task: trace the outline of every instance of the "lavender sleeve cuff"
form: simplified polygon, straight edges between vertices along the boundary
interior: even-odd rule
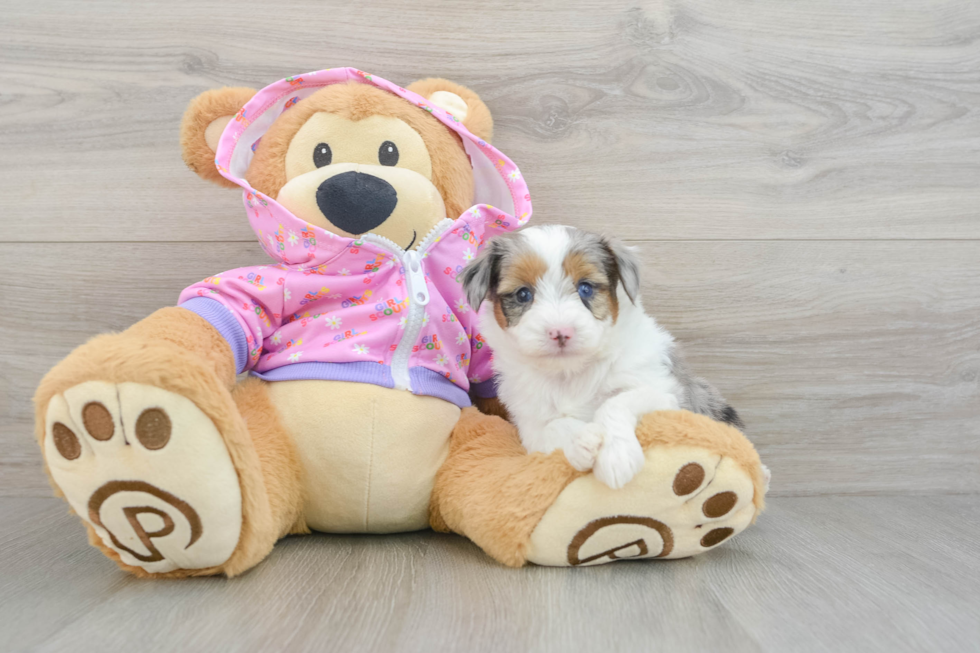
[[[245,332],[232,312],[219,301],[203,297],[193,297],[178,306],[194,312],[209,322],[228,342],[234,355],[237,375],[243,372],[248,360],[248,347]]]
[[[478,397],[484,399],[497,398],[496,379],[495,377],[485,381],[471,384],[471,391]]]

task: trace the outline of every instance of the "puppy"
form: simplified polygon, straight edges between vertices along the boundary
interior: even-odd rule
[[[561,448],[576,470],[593,469],[596,478],[613,489],[622,488],[643,466],[644,454],[635,434],[638,417],[651,411],[684,408],[742,428],[740,417],[713,386],[689,373],[671,335],[644,312],[639,294],[639,265],[632,251],[617,241],[566,226],[540,226],[493,238],[461,275],[469,305],[476,311],[486,299],[492,305],[481,312],[481,329],[494,354],[493,362],[499,397],[513,418],[527,452],[549,452]]]

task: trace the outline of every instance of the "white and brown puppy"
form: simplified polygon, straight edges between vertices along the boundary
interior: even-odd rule
[[[656,410],[685,408],[740,427],[739,417],[713,386],[687,372],[671,335],[644,312],[639,295],[639,269],[633,253],[620,242],[566,226],[541,226],[494,238],[464,271],[462,280],[470,305],[477,310],[486,299],[493,305],[481,311],[481,328],[493,352],[499,397],[510,413],[528,452],[548,452],[562,448],[570,463],[579,470],[593,469],[597,478],[611,488],[621,488],[642,468],[645,457],[634,433],[639,416]]]

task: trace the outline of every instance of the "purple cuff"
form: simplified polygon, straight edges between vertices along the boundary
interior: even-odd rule
[[[497,398],[496,377],[492,377],[492,378],[482,382],[476,383],[471,383],[471,392],[477,397],[484,399]]]
[[[243,373],[248,360],[248,347],[245,333],[234,314],[225,305],[218,301],[204,297],[193,297],[178,306],[194,312],[209,322],[228,342],[234,355],[236,370],[236,374]]]

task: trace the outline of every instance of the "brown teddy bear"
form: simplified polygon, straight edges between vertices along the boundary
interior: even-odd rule
[[[622,490],[613,491],[570,467],[562,453],[527,455],[508,421],[477,411],[496,412],[489,350],[479,333],[476,313],[466,304],[457,276],[491,236],[524,225],[531,213],[528,191],[516,166],[491,145],[491,112],[474,92],[446,80],[427,79],[403,88],[360,71],[341,67],[288,78],[260,90],[226,88],[204,93],[190,103],[180,137],[186,163],[204,179],[242,190],[249,221],[273,262],[218,274],[184,290],[178,307],[162,309],[121,333],[98,336],[72,353],[45,376],[36,394],[37,436],[53,486],[83,520],[91,542],[130,573],[159,577],[241,573],[261,561],[281,536],[316,531],[384,533],[432,528],[465,534],[504,564],[584,565],[632,557],[685,557],[707,550],[748,526],[763,507],[764,481],[758,455],[739,431],[682,410],[647,415],[636,431],[648,455],[644,470]]]

